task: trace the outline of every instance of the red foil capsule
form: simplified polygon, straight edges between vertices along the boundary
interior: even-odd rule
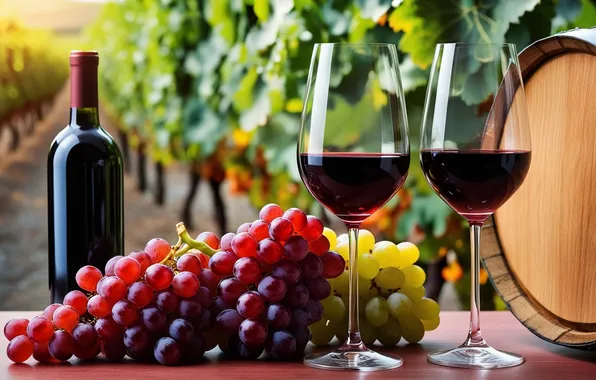
[[[98,107],[98,101],[97,74],[99,59],[97,51],[72,51],[70,55],[70,62],[71,72],[70,76],[71,96],[71,108],[94,108]]]

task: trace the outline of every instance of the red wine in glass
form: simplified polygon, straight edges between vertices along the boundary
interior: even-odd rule
[[[407,176],[410,160],[409,154],[364,153],[350,152],[325,152],[320,154],[310,153],[301,153],[299,159],[299,167],[303,176],[303,181],[315,198],[343,221],[347,223],[354,223],[359,224],[381,207],[401,188]]]
[[[429,149],[421,151],[421,163],[423,171],[434,189],[446,203],[450,205],[454,210],[471,222],[483,222],[511,197],[523,182],[528,171],[531,157],[531,151],[515,150],[508,151],[471,149],[469,150]]]

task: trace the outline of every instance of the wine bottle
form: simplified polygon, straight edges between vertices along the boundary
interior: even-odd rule
[[[102,269],[111,257],[123,254],[124,234],[123,227],[123,182],[122,155],[115,141],[99,124],[97,74],[99,57],[96,51],[72,51],[70,57],[70,87],[71,93],[70,122],[56,137],[51,145],[48,158],[48,215],[49,237],[49,283],[52,303],[57,302],[61,303],[67,292],[78,288],[75,278],[78,269],[86,265],[92,265]]]

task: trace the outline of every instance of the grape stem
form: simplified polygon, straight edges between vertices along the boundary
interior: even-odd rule
[[[176,225],[176,229],[178,234],[181,245],[177,247],[172,256],[176,259],[180,257],[186,253],[191,249],[197,249],[203,253],[210,257],[214,255],[217,251],[212,248],[204,242],[194,240],[189,234],[185,227],[184,223],[181,222]]]

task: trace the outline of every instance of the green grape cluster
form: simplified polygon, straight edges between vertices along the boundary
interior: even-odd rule
[[[440,308],[434,300],[424,297],[425,293],[424,284],[426,277],[424,270],[415,264],[419,257],[419,251],[415,244],[407,242],[396,244],[389,241],[376,242],[373,234],[366,230],[361,230],[358,239],[358,272],[360,331],[363,342],[369,345],[379,341],[383,346],[392,347],[398,344],[402,338],[409,343],[417,343],[422,339],[426,331],[431,331],[437,328],[440,322],[439,314]],[[335,336],[342,342],[346,339],[348,324],[348,269],[340,276],[330,281],[332,288],[332,294],[321,302],[324,308],[323,319],[309,326],[312,333],[312,343],[318,346],[329,344]],[[324,233],[331,245],[330,249],[340,254],[349,265],[348,235],[344,234],[337,236],[333,230],[325,228]]]

